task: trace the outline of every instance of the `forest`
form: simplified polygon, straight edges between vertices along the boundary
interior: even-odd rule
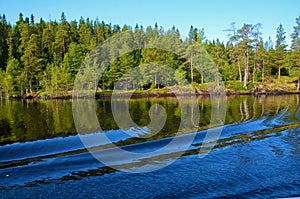
[[[264,41],[262,37],[263,26],[259,23],[255,24],[245,24],[241,27],[236,27],[235,23],[228,24],[228,29],[224,31],[229,40],[226,44],[218,39],[210,41],[206,38],[204,28],[191,26],[187,40],[181,39],[179,30],[174,26],[166,31],[156,23],[152,26],[144,27],[137,24],[134,28],[128,25],[123,26],[108,24],[103,21],[82,18],[78,21],[74,20],[68,21],[64,13],[62,13],[59,21],[46,21],[41,18],[37,23],[33,15],[25,18],[21,12],[18,20],[13,25],[6,19],[5,14],[0,15],[0,91],[6,96],[47,95],[55,97],[68,94],[73,88],[75,77],[88,53],[102,42],[116,34],[126,31],[130,31],[134,35],[151,39],[160,38],[172,38],[172,42],[179,45],[186,43],[203,46],[215,63],[228,90],[248,90],[259,87],[266,89],[279,89],[295,91],[297,87],[297,82],[300,75],[300,16],[295,19],[292,35],[287,35],[282,24],[277,25],[275,42],[270,37]],[[190,84],[200,87],[206,83],[202,75],[194,69],[191,60],[169,53],[159,56],[152,56],[161,53],[153,49],[139,49],[123,56],[108,67],[98,84],[99,89],[103,91],[110,91],[114,89],[114,83],[125,73],[132,68],[144,64],[154,62],[171,66],[175,71],[175,80],[174,85],[182,85],[181,78],[176,74],[179,74],[188,80]],[[160,86],[155,84],[150,87],[140,87],[144,89],[152,89]],[[287,46],[286,37],[291,37],[291,44]],[[182,54],[189,55],[189,49]]]

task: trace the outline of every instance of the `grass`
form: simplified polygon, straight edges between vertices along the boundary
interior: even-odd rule
[[[246,88],[243,87],[243,82],[235,81],[230,81],[224,82],[225,87],[227,92],[233,92],[248,93],[253,90],[260,91],[285,91],[289,92],[296,91],[297,77],[289,77],[283,76],[279,79],[274,79],[267,83],[256,82],[254,83],[249,81]],[[203,92],[207,92],[209,90],[217,91],[219,89],[215,87],[215,83],[207,83],[199,84],[195,82],[188,85],[182,86],[178,85],[174,86],[170,89],[170,87],[159,88],[155,88],[151,87],[145,90],[139,89],[134,91],[130,90],[125,90],[115,91],[113,93],[122,94],[129,94],[133,92],[136,94],[146,95],[149,94],[164,94],[169,93],[173,91],[181,93],[189,93],[191,89],[199,93]],[[114,91],[108,90],[104,91],[97,91],[96,94],[101,95],[111,95]]]
[[[273,79],[270,83],[266,84],[266,88],[269,90],[289,91],[296,91],[297,87],[297,82],[298,78],[296,77],[289,77],[283,76],[279,79]]]
[[[242,92],[249,91],[254,88],[255,88],[255,84],[253,82],[249,82],[247,85],[247,88],[244,88],[243,85],[244,83],[243,82],[235,81],[227,81],[229,82],[225,82],[225,87],[227,90],[236,91],[240,91]]]
[[[259,92],[270,91],[291,92],[295,92],[297,88],[298,77],[293,77],[283,76],[279,79],[272,79],[267,82],[261,83],[263,82],[249,82],[246,89],[243,86],[243,82],[235,81],[231,81],[223,82],[227,92],[231,92],[248,93],[254,90]],[[172,87],[156,88],[151,87],[146,90],[138,89],[133,91],[131,90],[126,91],[126,90],[115,91],[109,90],[102,90],[104,91],[98,90],[96,91],[96,95],[105,95],[110,96],[113,92],[116,94],[130,94],[132,93],[143,96],[144,95],[153,95],[151,94],[158,95],[169,94],[175,92],[181,94],[186,94],[190,93],[191,89],[199,93],[206,93],[209,91],[217,91],[221,88],[216,88],[215,83],[207,83],[199,84],[193,81],[193,83],[183,86],[176,85]],[[39,91],[34,94],[41,97],[44,96],[52,96],[47,92],[43,91]],[[68,91],[67,94],[72,97],[72,91]],[[20,94],[18,93],[10,93],[11,97],[14,94]],[[28,94],[28,96],[33,94]],[[4,95],[4,92],[1,93]]]

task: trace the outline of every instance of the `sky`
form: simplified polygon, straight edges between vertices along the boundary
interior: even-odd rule
[[[191,25],[198,28],[204,28],[207,39],[212,40],[218,38],[224,42],[228,41],[227,33],[224,31],[230,27],[230,23],[235,22],[238,29],[245,23],[253,24],[262,23],[262,29],[264,41],[270,36],[274,42],[276,35],[276,29],[281,22],[286,32],[286,39],[288,44],[290,44],[290,36],[296,23],[294,19],[300,15],[300,0],[253,0],[249,1],[235,0],[32,0],[28,1],[20,0],[0,0],[0,14],[5,14],[8,21],[13,25],[18,19],[19,14],[21,11],[26,18],[33,14],[37,22],[42,17],[45,21],[54,20],[59,20],[62,12],[64,12],[68,21],[74,20],[78,21],[81,17],[86,18],[88,17],[93,20],[97,18],[105,23],[118,24],[122,27],[125,24],[135,27],[136,23],[145,27],[150,25],[154,26],[155,22],[166,29],[170,28],[174,25],[183,35],[187,35]]]

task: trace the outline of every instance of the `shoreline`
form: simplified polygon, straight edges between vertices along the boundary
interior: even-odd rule
[[[80,99],[87,98],[102,99],[106,99],[111,98],[112,94],[114,97],[121,98],[129,98],[127,97],[136,98],[150,98],[167,97],[186,96],[190,96],[194,95],[199,96],[212,96],[210,95],[218,96],[222,95],[222,92],[218,92],[214,91],[210,92],[206,90],[204,91],[200,91],[200,92],[196,90],[195,93],[185,92],[165,92],[153,91],[149,91],[134,93],[114,93],[116,94],[110,93],[96,93],[93,97],[89,96],[77,96],[76,98]],[[243,95],[260,96],[268,96],[283,95],[296,94],[300,94],[300,91],[285,91],[271,90],[269,91],[225,91],[225,95],[228,96],[239,96]],[[49,95],[45,95],[41,96],[36,94],[31,94],[26,96],[14,95],[9,97],[8,99],[33,99],[45,100],[62,99],[60,100],[67,99],[72,99],[72,95],[69,95],[53,97]],[[2,96],[2,99],[6,99],[8,98],[6,98]]]

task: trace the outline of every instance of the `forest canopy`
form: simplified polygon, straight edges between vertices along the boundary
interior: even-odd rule
[[[249,83],[269,83],[276,79],[280,79],[284,76],[294,79],[298,78],[300,74],[300,16],[296,18],[291,36],[291,46],[287,45],[286,40],[287,36],[283,26],[279,24],[276,30],[276,40],[272,41],[270,36],[266,41],[262,37],[262,24],[245,24],[241,27],[236,27],[235,23],[229,24],[228,29],[223,33],[228,35],[229,40],[226,44],[218,39],[210,41],[206,39],[204,29],[191,26],[187,40],[181,39],[179,30],[174,26],[169,30],[165,30],[156,24],[145,28],[138,24],[133,28],[127,25],[122,26],[108,24],[103,21],[82,18],[78,21],[74,20],[68,21],[64,13],[62,13],[59,21],[46,21],[41,19],[36,23],[34,15],[25,18],[21,12],[18,20],[12,26],[3,13],[0,17],[0,88],[5,92],[7,96],[41,92],[54,96],[64,95],[72,89],[76,75],[88,53],[98,45],[110,37],[121,32],[128,31],[135,35],[151,39],[155,42],[157,38],[167,37],[172,39],[172,43],[177,44],[179,49],[181,44],[186,43],[203,46],[212,58],[220,72],[223,82],[240,82],[243,88],[247,89]],[[162,56],[158,49],[140,49],[127,54],[114,61],[108,68],[99,82],[98,87],[103,90],[114,90],[114,83],[126,72],[139,65],[154,62],[167,65],[174,69],[175,85],[182,85],[182,76],[191,83],[200,84],[206,84],[202,74],[193,68],[192,59],[187,59],[171,53],[166,53]],[[180,52],[188,57],[192,58],[191,49],[186,49],[186,52]],[[155,84],[151,87],[159,87]]]

